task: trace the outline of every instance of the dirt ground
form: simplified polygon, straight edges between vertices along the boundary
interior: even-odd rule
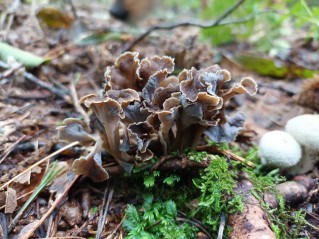
[[[88,178],[76,176],[71,169],[74,160],[80,156],[84,149],[79,144],[44,160],[49,155],[63,148],[67,144],[59,142],[57,135],[57,129],[66,118],[81,118],[85,117],[77,101],[83,96],[96,93],[103,88],[105,68],[113,65],[115,60],[133,41],[140,34],[154,24],[159,24],[164,19],[148,17],[132,25],[111,18],[108,13],[108,5],[93,1],[90,5],[79,2],[75,6],[78,19],[74,19],[70,5],[64,4],[65,8],[73,20],[65,19],[67,26],[71,20],[71,26],[50,27],[36,17],[36,6],[23,3],[17,7],[4,1],[1,5],[3,13],[10,5],[12,10],[6,12],[8,18],[12,18],[12,22],[2,29],[1,38],[10,45],[51,60],[36,67],[26,68],[13,59],[10,63],[0,60],[0,216],[3,227],[0,235],[10,236],[2,238],[27,238],[26,234],[36,227],[29,237],[86,238],[101,233],[101,238],[122,238],[124,232],[121,225],[127,203],[135,203],[141,200],[128,181],[94,183]],[[250,48],[243,44],[230,44],[226,46],[215,48],[199,39],[199,29],[195,27],[179,27],[174,29],[155,31],[129,49],[138,52],[140,59],[156,55],[167,55],[175,58],[176,65],[174,74],[178,74],[182,69],[191,67],[202,68],[217,64],[231,72],[234,82],[245,76],[253,77],[258,84],[258,92],[254,97],[240,95],[228,104],[226,110],[229,115],[239,111],[246,115],[246,123],[236,142],[245,149],[258,142],[262,134],[271,130],[283,129],[287,121],[295,116],[306,113],[318,113],[318,105],[300,105],[300,96],[305,84],[312,80],[295,77],[277,78],[262,76],[246,68],[233,59],[230,53],[236,51],[248,52]],[[43,178],[47,167],[57,159],[59,167],[64,167],[52,184],[45,187],[12,228],[8,226]],[[319,225],[318,200],[314,202],[304,201],[301,206],[307,209],[308,220],[315,225]],[[91,207],[100,210],[101,205],[105,205],[105,199],[109,198],[107,213],[107,223],[102,232],[96,232],[100,218],[99,213],[93,213]],[[303,54],[310,54],[315,46],[303,45],[292,59],[302,62],[298,55]],[[39,223],[54,203],[61,206],[54,208],[43,223]],[[15,178],[21,172],[31,167],[28,174]],[[319,170],[315,168],[311,176],[318,179]],[[303,62],[316,69],[318,62]],[[311,191],[313,198],[318,198],[317,187]],[[79,42],[86,35],[94,36],[90,40]],[[311,238],[318,238],[318,232],[311,235]],[[5,231],[5,227],[11,231],[8,235]],[[61,196],[60,201],[55,200]]]

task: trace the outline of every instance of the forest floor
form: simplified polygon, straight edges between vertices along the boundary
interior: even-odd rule
[[[51,60],[35,67],[28,68],[13,59],[8,62],[1,60],[0,67],[0,214],[2,238],[39,238],[43,237],[80,238],[94,237],[98,234],[103,238],[122,238],[126,233],[122,225],[127,204],[140,205],[142,201],[143,180],[118,176],[114,176],[108,181],[97,183],[83,176],[78,177],[72,173],[72,163],[83,153],[83,147],[78,145],[61,150],[66,144],[58,141],[57,127],[61,126],[66,118],[85,118],[85,114],[77,102],[81,97],[98,92],[103,86],[105,69],[113,64],[125,49],[138,52],[140,59],[156,55],[161,56],[167,55],[175,58],[175,76],[185,68],[189,69],[193,66],[198,69],[217,64],[230,71],[234,82],[245,76],[251,76],[258,83],[258,93],[254,96],[239,95],[227,104],[226,113],[231,116],[236,112],[243,112],[246,117],[245,125],[232,146],[238,146],[245,152],[258,143],[261,135],[272,130],[282,130],[288,120],[298,115],[317,112],[318,108],[300,105],[298,102],[304,83],[311,80],[300,77],[289,76],[282,78],[260,75],[241,64],[232,57],[233,52],[248,53],[252,51],[247,44],[235,43],[213,48],[199,39],[200,28],[190,26],[178,27],[173,29],[154,31],[135,45],[129,46],[137,36],[154,24],[158,24],[164,20],[145,19],[133,26],[110,18],[107,12],[109,7],[94,1],[90,6],[76,5],[78,19],[72,21],[71,26],[51,28],[38,19],[31,5],[23,4],[7,13],[7,17],[12,17],[12,23],[1,36],[9,45]],[[297,206],[293,210],[305,209],[305,218],[313,227],[303,226],[299,238],[318,238],[319,213],[318,208],[319,198],[317,181],[319,172],[317,166],[308,176],[314,179],[314,186]],[[52,183],[46,184],[23,214],[14,222],[19,210],[26,202],[31,194],[43,183],[43,179],[55,160],[59,161],[56,166],[62,169]],[[308,63],[297,57],[301,54],[311,54],[316,48],[315,44],[305,42],[297,45],[296,52],[287,60],[280,60],[288,65],[297,62],[308,66],[312,63]],[[210,238],[210,236],[198,233],[196,238]],[[308,68],[318,69],[317,61]],[[175,190],[177,194],[182,193],[177,183]],[[33,61],[25,57],[24,62]],[[51,207],[52,213],[45,215]],[[66,26],[72,20],[66,20]],[[192,199],[186,199],[190,205]],[[103,221],[103,212],[107,213]],[[44,215],[48,216],[41,222]]]

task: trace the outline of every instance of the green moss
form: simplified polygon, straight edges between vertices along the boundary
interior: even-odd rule
[[[184,238],[195,238],[187,233],[194,233],[193,229],[189,229],[190,225],[186,224],[178,224],[172,215],[167,215],[166,210],[181,211],[191,218],[195,218],[205,224],[213,237],[217,236],[221,215],[227,216],[233,213],[243,210],[243,206],[242,197],[235,193],[234,189],[236,185],[238,172],[245,171],[249,176],[254,186],[252,193],[260,202],[262,207],[269,217],[272,229],[275,233],[277,238],[301,238],[301,233],[307,224],[305,217],[305,212],[301,210],[294,211],[284,205],[284,200],[275,189],[275,185],[285,180],[285,178],[279,175],[278,170],[274,170],[270,172],[265,172],[260,166],[257,147],[253,147],[246,152],[236,147],[229,147],[228,144],[214,144],[214,146],[229,150],[257,165],[255,168],[249,168],[241,163],[234,161],[228,162],[225,157],[215,156],[216,157],[207,168],[202,171],[200,175],[191,177],[187,174],[177,174],[173,172],[156,171],[152,172],[149,171],[156,161],[155,159],[147,165],[135,170],[129,179],[135,181],[134,186],[140,194],[148,194],[142,206],[129,206],[126,212],[126,218],[125,228],[128,233],[127,238]],[[276,194],[279,202],[279,208],[273,209],[263,202],[263,196],[266,192]],[[208,156],[207,152],[198,152],[193,149],[186,149],[183,153],[192,158],[192,160],[199,161],[204,159]],[[175,237],[165,237],[160,233],[164,232]],[[225,236],[230,228],[226,228]],[[154,211],[149,207],[154,207]]]
[[[195,238],[195,233],[197,229],[189,224],[185,223],[178,224],[177,219],[177,213],[176,204],[171,200],[163,202],[159,201],[154,203],[154,197],[148,194],[144,196],[144,202],[142,206],[138,210],[134,205],[129,205],[125,212],[126,212],[126,217],[123,223],[123,226],[128,232],[126,239],[138,239],[142,238],[149,239],[155,239],[159,238],[168,239],[174,239]]]
[[[305,214],[304,210],[300,210],[292,209],[285,205],[283,197],[279,193],[276,189],[276,185],[287,180],[284,178],[286,177],[280,176],[278,168],[269,172],[264,172],[260,164],[258,167],[259,160],[257,152],[258,152],[258,147],[252,147],[249,151],[244,152],[237,150],[237,154],[255,163],[258,166],[254,168],[245,168],[243,169],[248,175],[254,186],[251,192],[259,201],[265,213],[267,213],[273,231],[276,235],[276,238],[283,238],[288,239],[303,238],[300,236],[307,223],[305,219]],[[279,207],[274,209],[269,207],[269,205],[264,202],[263,197],[265,193],[275,194],[279,205]]]
[[[199,152],[197,151],[193,148],[188,148],[186,149],[185,149],[183,153],[186,155],[189,160],[193,160],[194,161],[199,162],[203,160],[208,158],[209,155],[208,154],[206,151],[201,151]]]
[[[303,209],[295,210],[297,209],[292,210],[292,209],[285,205],[283,197],[280,195],[275,186],[279,183],[285,180],[285,178],[278,175],[278,170],[272,171],[265,175],[258,175],[252,170],[246,170],[250,177],[250,178],[254,185],[254,189],[252,190],[252,194],[258,199],[264,211],[266,212],[271,223],[271,227],[275,234],[276,234],[276,238],[284,238],[288,239],[303,238],[300,236],[307,223],[305,216],[305,212]],[[264,193],[270,193],[276,195],[279,204],[278,208],[270,208],[268,204],[264,202],[263,197]]]
[[[198,207],[193,215],[201,218],[204,223],[212,227],[212,229],[216,232],[218,228],[220,221],[220,216],[223,214],[227,215],[233,213],[243,210],[243,205],[241,196],[237,195],[234,190],[236,183],[236,170],[230,170],[225,158],[216,156],[216,160],[213,160],[208,168],[206,168],[199,179],[194,179],[193,181],[195,186],[199,189],[201,194],[198,199]]]

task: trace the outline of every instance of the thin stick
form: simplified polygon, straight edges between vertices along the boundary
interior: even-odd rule
[[[106,239],[110,239],[114,238],[114,235],[119,228],[123,223],[125,218],[125,216],[124,216],[121,221],[115,228],[111,233],[110,235],[106,237]]]
[[[8,155],[12,152],[16,145],[18,145],[25,137],[26,139],[26,135],[25,135],[21,137],[13,144],[6,150],[5,151],[3,155],[1,155],[2,158],[0,160],[0,164],[6,159]]]
[[[75,177],[66,188],[62,194],[55,200],[53,204],[47,212],[43,215],[41,219],[37,221],[35,225],[31,228],[31,230],[26,233],[21,239],[26,239],[30,238],[33,234],[38,228],[38,227],[42,225],[42,224],[48,216],[52,213],[54,209],[58,207],[62,200],[66,195],[70,189],[80,176],[78,175],[75,176]]]
[[[2,185],[0,188],[1,191],[3,189],[18,178],[25,173],[37,166],[49,159],[62,152],[63,151],[76,145],[80,143],[77,141],[75,141],[54,152],[51,154],[40,160],[36,163],[32,165],[28,168],[10,180]]]
[[[221,154],[225,156],[229,156],[232,160],[241,162],[246,165],[250,167],[255,167],[255,165],[251,162],[244,159],[244,158],[237,155],[228,150],[224,149],[218,149],[220,148],[213,146],[206,145],[202,146],[196,146],[195,149],[199,151],[207,151],[213,153]]]
[[[168,156],[164,156],[160,157],[159,161],[156,163],[154,165],[150,170],[150,172],[154,172],[156,170],[161,166],[159,165],[162,165],[165,161],[174,157],[173,155],[166,155]]]
[[[212,23],[208,24],[197,22],[184,22],[175,24],[167,25],[159,25],[153,26],[144,33],[141,35],[130,44],[124,51],[128,51],[129,50],[139,42],[141,41],[152,32],[156,30],[165,29],[172,29],[177,27],[188,26],[195,26],[203,28],[211,28],[220,25],[221,21],[231,14],[234,11],[246,0],[240,0],[228,9],[219,17],[215,20]]]
[[[221,221],[219,226],[218,235],[217,239],[221,239],[223,238],[223,234],[226,222],[226,217],[224,213],[222,213],[221,216]]]
[[[58,88],[41,80],[32,74],[28,72],[24,72],[24,77],[29,81],[35,84],[40,87],[49,91],[58,97],[65,100],[65,101],[69,103],[71,102],[70,99],[65,91]],[[3,68],[8,69],[5,73],[1,74],[0,75],[0,79],[7,77],[12,74],[17,70],[21,68],[22,66],[23,65],[18,65],[14,68],[10,69],[9,65],[2,61],[0,61],[0,66]]]
[[[109,183],[106,188],[103,200],[103,204],[102,207],[101,212],[103,212],[103,216],[102,213],[100,215],[97,232],[96,235],[96,239],[98,239],[101,237],[104,227],[110,202],[112,200],[114,189],[114,185],[112,185],[110,191],[109,188],[109,184],[112,184],[110,183]],[[107,201],[105,206],[105,202],[106,196],[108,193],[108,196]],[[109,182],[111,182],[110,180]]]
[[[32,74],[28,72],[25,72],[24,75],[27,80],[39,86],[40,87],[49,91],[58,97],[65,100],[66,102],[70,103],[70,100],[66,93],[66,92],[63,91],[41,80],[36,77]]]
[[[283,14],[283,13],[273,10],[266,10],[258,12],[258,14],[255,13],[239,19],[232,19],[227,21],[223,21],[216,24],[216,20],[212,22],[208,22],[206,21],[204,22],[196,20],[170,24],[165,24],[153,26],[144,33],[137,38],[129,45],[125,48],[122,52],[128,51],[138,43],[154,31],[159,30],[169,30],[174,29],[180,27],[186,27],[190,26],[197,27],[204,29],[214,28],[215,27],[234,24],[240,24],[245,23],[257,17],[258,15],[268,13],[272,13]]]
[[[72,96],[72,101],[76,111],[82,115],[83,117],[84,122],[88,125],[90,124],[90,120],[88,115],[84,110],[79,103],[78,95],[77,95],[75,83],[79,80],[80,76],[81,75],[77,75],[75,80],[71,80],[70,87],[69,85],[70,90],[71,98]]]
[[[13,64],[15,65],[13,67],[8,69],[2,73],[0,75],[0,80],[8,77],[14,73],[16,71],[22,68],[23,68],[23,64],[19,64],[21,63],[17,64]],[[7,68],[6,66],[5,68]]]
[[[75,20],[79,19],[78,18],[78,16],[76,8],[72,0],[68,0],[70,7],[71,5],[71,10]]]

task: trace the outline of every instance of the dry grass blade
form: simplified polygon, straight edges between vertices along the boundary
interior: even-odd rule
[[[114,235],[116,232],[120,227],[123,223],[125,218],[124,216],[118,225],[117,225],[110,235],[105,238],[108,239],[113,239],[114,237]]]
[[[104,227],[108,210],[110,202],[113,196],[114,188],[113,184],[110,188],[111,181],[110,180],[105,190],[104,198],[103,199],[103,203],[100,211],[100,215],[97,232],[96,235],[96,239],[102,238],[101,237]],[[108,196],[107,198],[107,202],[106,200],[106,196]]]
[[[7,186],[18,178],[25,173],[37,166],[51,158],[67,149],[72,147],[80,143],[77,141],[75,141],[56,151],[51,154],[40,160],[36,163],[32,165],[28,168],[16,176],[12,178],[12,179],[5,183],[1,186],[0,185],[0,190],[4,189]]]
[[[76,78],[72,81],[71,80],[70,86],[69,86],[72,99],[73,104],[77,112],[81,114],[83,117],[83,119],[87,126],[88,124],[89,126],[90,120],[88,115],[81,106],[79,102],[79,101],[76,89],[76,84],[79,80],[80,78],[80,74],[78,74],[74,77]]]
[[[27,201],[22,207],[16,215],[14,219],[12,221],[9,227],[9,232],[14,227],[24,212],[31,203],[42,190],[64,169],[62,168],[61,168],[55,171],[55,166],[56,168],[57,161],[55,161],[51,168],[48,172],[44,177],[38,186],[34,191]]]

